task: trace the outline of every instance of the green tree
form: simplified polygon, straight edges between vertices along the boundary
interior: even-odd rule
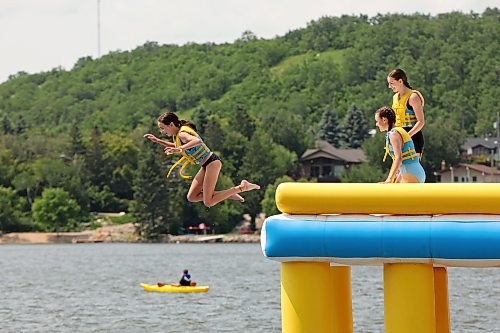
[[[34,202],[32,208],[32,213],[33,221],[39,225],[43,229],[47,231],[67,231],[75,228],[80,217],[80,208],[77,202],[67,192],[60,188],[46,188],[42,193],[41,197],[37,198]]]
[[[71,142],[70,147],[69,154],[72,158],[79,155],[84,156],[86,152],[86,148],[84,143],[80,129],[77,123],[73,123],[71,129],[70,134]]]
[[[263,199],[261,203],[262,209],[266,216],[270,216],[275,215],[280,213],[276,205],[275,196],[278,185],[285,182],[291,182],[295,181],[290,177],[288,176],[284,176],[276,179],[274,183],[270,184],[266,187],[265,193]]]
[[[368,130],[368,126],[366,118],[361,110],[354,105],[352,105],[349,110],[346,117],[345,122],[341,130],[342,134],[342,146],[355,149],[360,148],[365,139],[369,136]]]
[[[23,231],[21,227],[22,205],[22,200],[16,195],[15,191],[10,188],[0,186],[0,231],[6,232]]]
[[[93,130],[91,135],[90,142],[87,148],[87,153],[85,158],[86,168],[89,174],[92,184],[98,186],[96,187],[101,187],[107,183],[108,176],[109,174],[106,169],[107,165],[105,162],[103,154],[104,154],[104,144],[102,140],[102,134],[100,129],[96,125]]]
[[[255,130],[255,125],[253,119],[251,118],[245,105],[238,103],[236,106],[234,116],[229,118],[229,123],[232,128],[237,129],[243,135],[248,139],[251,138]]]
[[[282,146],[274,143],[268,135],[261,131],[256,131],[248,145],[246,154],[243,159],[243,163],[239,173],[240,177],[247,179],[261,186],[261,190],[253,191],[244,194],[245,200],[245,205],[247,212],[251,215],[253,220],[262,210],[260,204],[264,195],[264,189],[270,184],[274,182],[276,178],[284,176],[292,167],[297,158],[295,154],[289,151]]]
[[[146,239],[158,239],[169,231],[168,214],[168,210],[169,204],[168,199],[169,195],[164,173],[158,160],[157,155],[157,145],[149,144],[145,144],[139,155],[138,167],[135,175],[133,184],[135,205],[134,204],[133,214],[137,221],[136,226],[137,231]]]
[[[327,107],[323,113],[321,118],[320,125],[320,129],[318,133],[318,137],[323,140],[327,141],[335,147],[339,147],[341,138],[341,129],[339,125],[337,115],[335,111],[331,108]]]
[[[11,121],[6,117],[8,116],[4,115],[1,122],[2,124],[2,130],[3,134],[11,134],[13,133],[13,129],[11,123]]]
[[[17,122],[16,126],[15,131],[17,134],[21,134],[25,132],[28,127],[24,118],[21,114],[17,120]]]
[[[16,166],[15,161],[12,154],[10,150],[6,149],[2,149],[0,146],[0,186],[4,186],[8,187],[11,183],[16,173]]]
[[[454,165],[460,161],[460,148],[465,139],[465,133],[459,130],[459,126],[450,119],[439,119],[431,123],[428,123],[424,129],[425,140],[425,147],[421,163],[426,171],[426,182],[433,182],[435,178],[434,172],[439,170],[443,159],[447,165]]]
[[[385,154],[385,132],[377,132],[375,136],[367,139],[362,145],[362,149],[364,152],[367,159],[367,163],[375,169],[379,169],[383,172],[388,171],[391,166],[391,158],[387,157],[386,161],[383,163],[383,158]]]
[[[39,193],[39,184],[32,170],[28,168],[27,170],[24,170],[17,174],[11,182],[18,193],[24,192],[29,205],[31,207],[36,197]]]
[[[132,188],[133,174],[137,167],[138,148],[134,142],[130,137],[124,135],[111,133],[105,133],[102,135],[103,151],[103,158],[110,173],[107,183],[111,191],[118,197],[128,199],[132,199]]]
[[[208,117],[209,115],[207,111],[204,107],[200,106],[201,107],[197,108],[193,115],[193,122],[196,126],[197,128],[197,133],[204,137],[205,131],[207,127],[209,122]]]
[[[224,140],[224,132],[221,126],[220,119],[215,115],[208,118],[207,123],[204,124],[204,134],[203,138],[206,143],[211,149],[219,151],[222,147],[222,144]]]
[[[374,166],[368,163],[362,163],[359,165],[353,165],[348,172],[344,172],[341,176],[341,182],[346,183],[374,183],[382,181],[386,178],[382,170],[376,166]]]
[[[212,227],[216,233],[225,233],[229,232],[241,221],[243,213],[243,206],[238,202],[226,200],[213,207],[208,208],[201,204],[191,203],[190,204],[195,206],[196,212],[197,210],[198,219],[197,223],[202,222]],[[216,190],[220,190],[229,188],[235,185],[230,178],[224,175],[220,175],[217,183]]]

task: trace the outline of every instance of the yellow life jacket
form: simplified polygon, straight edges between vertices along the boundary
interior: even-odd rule
[[[184,179],[190,179],[193,177],[188,175],[183,174],[183,170],[190,164],[198,164],[210,153],[210,149],[206,146],[203,141],[200,144],[188,149],[181,151],[182,156],[170,169],[167,175],[167,179],[171,173],[179,164],[183,163],[179,171],[180,177]],[[180,129],[176,136],[174,138],[175,147],[179,147],[183,144],[180,139],[180,133],[185,132],[190,134],[196,137],[202,139],[191,127],[184,125]]]
[[[391,143],[390,145],[390,139],[389,137],[392,132],[395,131],[399,132],[402,137],[403,141],[402,152],[402,163],[407,164],[417,162],[419,161],[418,156],[415,150],[414,144],[409,134],[401,127],[395,127],[387,133],[386,137],[385,154],[383,160],[385,162],[387,155],[390,155],[394,160],[395,156]]]
[[[420,98],[422,102],[422,108],[424,105],[424,99],[422,95],[419,91],[415,90],[410,90],[401,97],[400,98],[398,93],[394,94],[393,99],[392,108],[396,115],[396,119],[395,126],[402,127],[412,127],[416,124],[417,120],[414,110],[408,109],[408,101],[412,93],[416,93]]]

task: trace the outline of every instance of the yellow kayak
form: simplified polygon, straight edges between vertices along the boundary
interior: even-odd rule
[[[206,292],[209,290],[209,286],[182,286],[168,285],[164,285],[160,287],[157,285],[152,285],[143,283],[139,284],[144,288],[145,291],[154,292],[162,292],[179,293],[202,292]]]

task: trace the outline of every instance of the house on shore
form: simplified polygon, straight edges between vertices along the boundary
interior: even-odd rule
[[[481,164],[472,164],[460,163],[457,165],[448,167],[444,167],[440,170],[433,173],[436,177],[436,182],[450,183],[457,182],[461,182],[496,183],[500,183],[500,170]]]
[[[497,165],[500,161],[500,138],[490,137],[488,138],[467,138],[463,145],[461,147],[461,159],[469,162],[474,161],[474,163],[487,164],[492,167]]]
[[[317,178],[319,182],[340,182],[340,177],[344,172],[348,172],[352,166],[366,161],[366,157],[364,153],[361,149],[341,149],[335,147],[326,141],[322,140],[317,140],[315,144],[315,148],[307,149],[302,155],[300,159],[302,177],[309,179],[312,178]]]

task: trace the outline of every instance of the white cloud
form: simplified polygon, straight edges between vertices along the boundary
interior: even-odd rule
[[[270,38],[304,26],[309,22],[323,16],[339,16],[345,14],[365,14],[370,16],[394,12],[435,14],[456,10],[466,12],[472,11],[481,13],[487,7],[495,7],[499,1],[485,0],[428,0],[407,2],[401,7],[394,1],[352,0],[333,1],[319,0],[162,0],[101,0],[101,53],[118,50],[130,50],[149,41],[156,41],[162,44],[183,44],[187,42],[231,42],[240,37],[243,31],[250,30],[260,37]],[[70,69],[79,57],[97,55],[97,0],[1,0],[0,5],[0,41],[2,46],[0,68],[0,82],[5,81],[9,75],[22,70],[30,73],[48,70],[60,66]]]

